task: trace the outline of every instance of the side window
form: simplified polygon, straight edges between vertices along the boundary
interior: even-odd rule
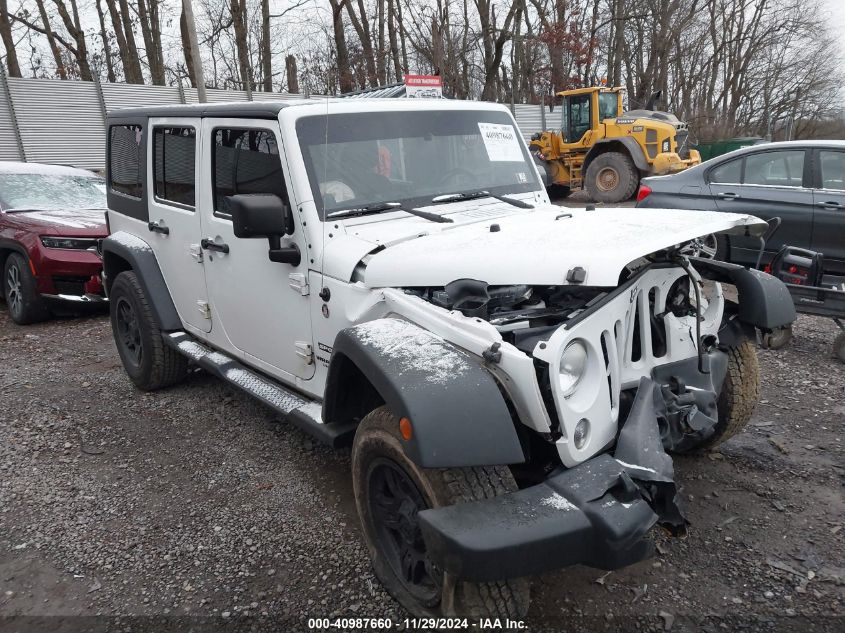
[[[192,207],[195,205],[195,175],[196,133],[194,127],[155,127],[153,131],[153,163],[155,178],[154,191],[157,199]]]
[[[142,183],[141,146],[142,128],[138,125],[114,125],[110,127],[109,160],[110,187],[113,191],[138,199],[142,198]]]
[[[820,159],[821,183],[822,189],[845,190],[845,152],[821,150],[819,153]]]
[[[712,170],[709,175],[709,181],[713,183],[730,184],[740,184],[741,176],[742,158],[723,163]]]
[[[576,95],[569,98],[569,121],[570,133],[567,139],[568,142],[575,142],[581,139],[585,133],[589,130],[591,125],[590,114],[591,97],[588,93],[584,95]]]
[[[743,184],[762,185],[786,187],[802,187],[803,178],[804,158],[805,152],[801,150],[788,150],[786,151],[774,151],[748,155],[745,160],[745,171]]]
[[[228,196],[249,193],[274,193],[287,203],[288,201],[276,137],[273,132],[267,130],[220,128],[213,131],[213,173],[214,209],[217,214],[230,215]]]

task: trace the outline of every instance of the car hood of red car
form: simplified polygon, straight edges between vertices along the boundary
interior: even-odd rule
[[[32,231],[45,235],[104,237],[108,234],[105,218],[105,210],[95,209],[84,209],[82,210],[49,210],[19,211],[3,214],[0,222],[20,230]]]

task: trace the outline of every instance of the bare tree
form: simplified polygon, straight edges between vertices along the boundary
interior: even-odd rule
[[[16,51],[14,39],[12,32],[12,21],[8,11],[7,0],[0,0],[0,33],[6,52],[6,63],[9,76],[14,77],[21,77],[21,73]]]
[[[161,41],[161,30],[159,14],[159,0],[137,0],[138,15],[145,47],[146,55],[152,83],[156,85],[165,85],[165,71]]]
[[[253,88],[252,84],[253,83],[247,39],[246,16],[246,5],[245,0],[230,0],[230,11],[234,30],[239,70],[239,77],[242,88],[250,96]]]
[[[120,57],[124,72],[124,76],[127,83],[140,84],[144,82],[140,61],[131,22],[128,13],[128,6],[126,0],[105,0],[110,15]]]
[[[101,0],[96,0],[95,4],[98,16],[100,31],[100,35],[103,52],[103,57],[106,63],[108,81],[112,83],[116,81],[116,77],[113,60],[111,46],[106,27],[105,18],[101,3]]]

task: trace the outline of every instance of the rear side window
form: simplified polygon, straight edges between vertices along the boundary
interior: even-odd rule
[[[141,148],[142,128],[138,125],[114,125],[110,127],[109,164],[110,188],[117,193],[140,199],[142,195],[142,179]]]
[[[845,152],[821,150],[819,154],[820,159],[821,179],[821,185],[823,189],[845,190]]]
[[[749,154],[746,158],[743,184],[761,185],[785,187],[801,187],[803,182],[804,158],[805,152],[801,150],[789,150],[785,151],[777,151],[763,152],[756,154]]]
[[[714,183],[731,184],[740,184],[741,174],[742,159],[735,159],[722,164],[715,168],[711,171],[709,180]]]
[[[231,215],[227,197],[238,194],[263,193],[274,194],[287,203],[287,196],[276,137],[270,130],[219,128],[213,132],[213,173],[214,207],[216,214]]]
[[[155,195],[158,199],[191,207],[195,206],[195,175],[196,133],[194,127],[155,127],[153,131],[153,152],[155,183]]]

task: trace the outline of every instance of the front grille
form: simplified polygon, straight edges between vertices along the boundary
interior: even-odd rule
[[[689,136],[688,130],[677,130],[676,134],[677,152],[682,160],[689,159],[690,153],[688,134]]]

